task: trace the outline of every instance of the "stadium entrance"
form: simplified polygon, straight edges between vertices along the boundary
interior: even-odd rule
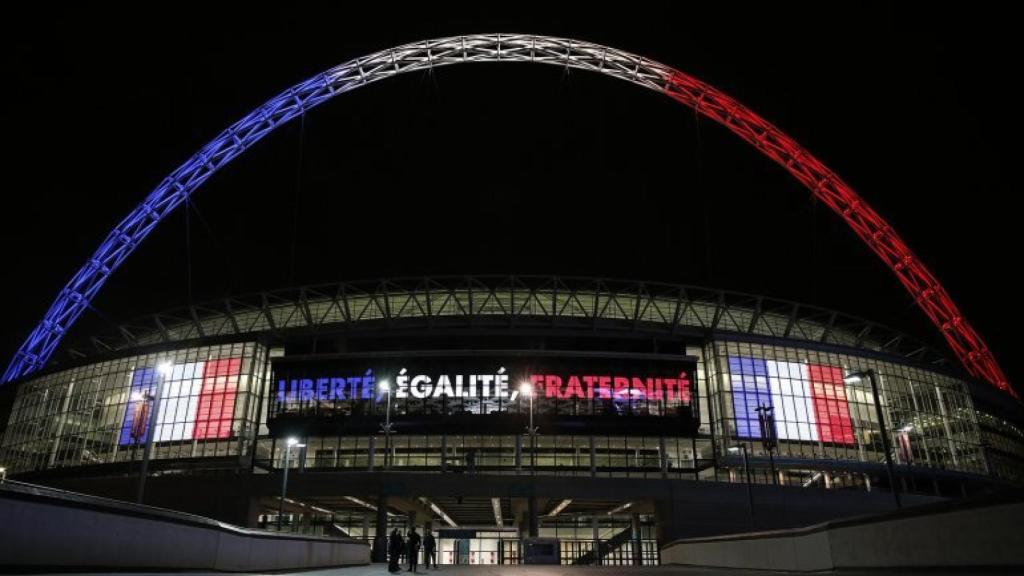
[[[395,530],[405,539],[413,526],[422,537],[430,531],[436,539],[436,562],[441,565],[506,565],[526,563],[548,563],[568,565],[653,565],[659,563],[653,502],[640,500],[628,501],[605,499],[549,498],[505,496],[434,496],[378,498],[375,504],[370,497],[343,496],[287,498],[279,524],[275,499],[264,500],[266,514],[260,517],[259,527],[266,529],[308,534],[343,536],[366,540],[371,546],[384,533],[389,539]],[[426,563],[425,550],[421,550],[420,564]]]

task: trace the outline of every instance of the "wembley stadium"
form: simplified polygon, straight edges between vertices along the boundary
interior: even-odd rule
[[[438,531],[442,563],[516,563],[519,534],[559,538],[563,563],[591,563],[596,549],[604,563],[657,563],[659,538],[776,526],[857,511],[891,508],[894,496],[908,502],[955,498],[1022,480],[1024,445],[1019,408],[1001,393],[963,376],[936,351],[884,325],[797,303],[694,287],[594,279],[533,277],[455,277],[343,283],[254,294],[153,314],[69,348],[74,360],[4,387],[8,412],[0,459],[12,477],[127,499],[134,497],[141,458],[152,433],[148,503],[198,512],[243,525],[372,539],[385,528],[428,522]],[[286,461],[292,473],[283,507],[279,477]],[[877,390],[849,375],[869,370],[877,374]],[[737,486],[749,483],[758,487],[752,506]],[[786,498],[786,519],[772,512]]]
[[[673,539],[805,526],[824,521],[1021,487],[1024,482],[1024,411],[996,360],[938,281],[882,217],[828,168],[778,129],[721,91],[666,65],[610,47],[545,36],[482,34],[410,43],[349,61],[288,89],[227,129],[172,173],[113,230],[62,291],[10,362],[0,387],[0,474],[9,479],[169,508],[252,528],[360,539],[372,545],[374,561],[384,560],[387,533],[419,526],[437,534],[441,564],[517,564],[528,555],[550,554],[561,564],[659,564],[660,545]],[[796,178],[883,261],[949,345],[941,350],[880,322],[778,298],[660,282],[553,276],[441,276],[353,281],[263,291],[152,313],[76,339],[63,338],[109,277],[158,224],[210,176],[274,129],[335,96],[401,73],[469,62],[529,62],[590,71],[654,90],[723,125]]]

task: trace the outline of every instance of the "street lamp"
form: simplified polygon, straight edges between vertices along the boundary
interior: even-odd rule
[[[290,437],[286,439],[282,488],[282,492],[279,504],[279,508],[277,520],[277,529],[280,533],[282,526],[282,522],[284,503],[286,498],[289,468],[290,451],[292,447],[302,448],[306,445],[299,442],[298,438]]]
[[[738,452],[742,454],[742,458],[744,469],[746,489],[751,527],[754,527],[754,509],[751,483],[751,479],[746,444],[739,444],[739,445],[727,448],[728,452],[734,454]]]
[[[891,490],[893,494],[897,509],[902,507],[900,495],[895,480],[894,468],[888,435],[881,406],[877,382],[877,375],[874,369],[868,369],[868,370],[853,372],[844,376],[844,383],[848,384],[852,384],[860,382],[866,377],[869,379],[871,386],[877,417],[879,424],[882,441],[883,450],[885,454],[886,464]]]
[[[153,445],[155,440],[156,430],[165,381],[169,379],[173,372],[173,364],[165,361],[157,366],[157,377],[155,393],[147,389],[138,400],[152,404],[148,417],[148,423],[146,435],[146,443],[143,458],[140,469],[136,500],[138,504],[143,504],[145,485],[148,474],[148,467],[152,454]]]
[[[0,483],[4,482],[6,479],[6,468],[4,467],[0,467]]]
[[[391,448],[390,442],[391,428],[390,416],[391,396],[391,389],[389,381],[383,379],[379,384],[379,390],[387,395],[385,424],[382,429],[385,435],[385,451],[384,466],[385,470],[390,470]]]
[[[778,476],[776,473],[773,456],[773,451],[777,446],[777,433],[775,425],[774,410],[773,406],[768,406],[762,403],[756,410],[758,414],[758,418],[760,427],[762,447],[768,452],[770,462],[770,466],[774,484],[778,484]]]
[[[532,383],[527,381],[520,384],[519,390],[521,394],[529,398],[529,423],[526,429],[530,439],[531,469],[531,473],[535,470],[535,436],[538,428],[534,426],[534,399],[535,391]]]

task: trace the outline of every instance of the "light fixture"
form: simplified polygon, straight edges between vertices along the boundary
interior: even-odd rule
[[[572,501],[572,499],[563,499],[560,503],[547,514],[548,517],[555,517],[565,509]]]
[[[501,499],[496,497],[491,498],[492,510],[494,517],[496,526],[503,527],[504,525],[502,512],[501,507]]]
[[[293,437],[289,437],[286,441],[286,445],[290,448],[291,447],[305,447],[305,444],[301,444],[297,438]]]
[[[378,387],[381,392],[390,392],[390,384],[388,380],[381,380],[379,383]]]
[[[458,527],[458,524],[443,510],[432,501],[421,496],[420,501],[429,506],[429,508],[451,527]]]
[[[172,375],[173,371],[173,366],[170,361],[166,361],[158,364],[157,368],[158,372],[166,378],[168,378]]]
[[[854,372],[844,376],[843,380],[845,384],[855,384],[860,382],[863,378],[864,374],[861,372]]]
[[[606,511],[606,515],[614,515],[625,511],[632,507],[633,502],[627,502],[607,512]]]
[[[525,381],[520,384],[519,389],[520,393],[526,396],[532,396],[534,393],[534,388],[532,383],[528,381]]]

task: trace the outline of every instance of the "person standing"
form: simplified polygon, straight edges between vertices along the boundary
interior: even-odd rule
[[[423,538],[424,558],[426,569],[430,569],[432,564],[435,570],[438,568],[436,560],[436,542],[431,530],[426,530]]]
[[[418,555],[421,542],[421,537],[416,531],[415,525],[409,529],[408,538],[409,571],[414,573],[417,571],[418,563]]]
[[[391,534],[388,547],[389,553],[388,571],[392,573],[397,573],[401,571],[400,564],[400,558],[404,545],[403,538],[396,527]]]

